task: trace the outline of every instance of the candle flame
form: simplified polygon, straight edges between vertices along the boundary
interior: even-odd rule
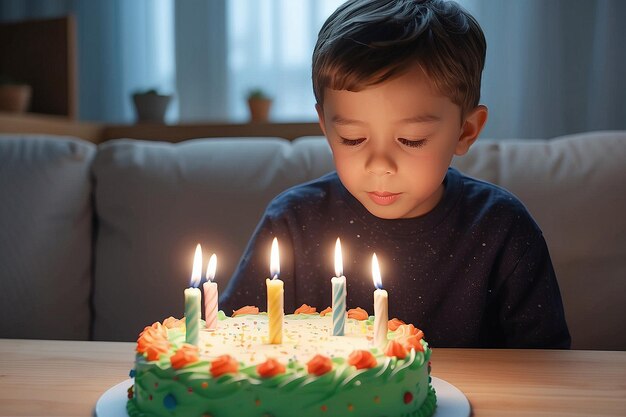
[[[201,245],[198,243],[195,252],[193,266],[192,273],[190,281],[190,287],[194,287],[197,288],[199,285],[201,280],[202,260],[202,254]]]
[[[374,284],[377,289],[382,289],[382,281],[378,260],[376,255],[374,252],[372,259],[372,270],[373,280]]]
[[[277,279],[280,273],[279,251],[277,238],[274,238],[272,242],[271,248],[270,269],[270,275],[272,279]]]
[[[215,277],[216,271],[216,266],[217,262],[216,258],[216,254],[212,254],[209,261],[207,268],[206,277],[207,277],[207,281],[213,281]]]
[[[343,274],[343,264],[341,246],[340,240],[341,239],[337,238],[335,248],[335,256],[334,260],[335,274],[336,277],[341,277]]]

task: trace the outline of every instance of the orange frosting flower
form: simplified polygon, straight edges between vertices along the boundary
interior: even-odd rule
[[[415,327],[411,324],[406,325],[400,325],[397,329],[395,335],[395,340],[399,343],[403,345],[405,349],[409,350],[414,349],[417,351],[424,351],[424,349],[420,341],[421,341],[424,336],[423,331]]]
[[[227,373],[238,373],[239,363],[231,356],[227,354],[225,355],[221,355],[211,362],[210,371],[213,377],[217,377]]]
[[[332,370],[332,362],[330,358],[319,354],[317,354],[307,363],[307,367],[308,373],[313,375],[320,376]]]
[[[293,312],[295,313],[293,314],[312,314],[316,312],[316,308],[314,307],[312,307],[306,304],[304,304]]]
[[[150,361],[155,361],[159,359],[160,355],[168,353],[170,346],[170,342],[164,339],[156,340],[146,348],[147,358]]]
[[[184,343],[176,352],[175,354],[170,357],[171,366],[175,369],[180,369],[187,365],[199,361],[199,349],[195,346],[190,344]]]
[[[238,315],[242,315],[246,314],[255,315],[259,314],[259,308],[255,306],[245,306],[233,311],[232,317],[236,317]]]
[[[404,324],[397,327],[396,332],[396,336],[399,337],[404,336],[417,335],[420,339],[424,337],[424,335],[423,331],[417,328],[412,324]]]
[[[283,364],[272,358],[270,358],[257,366],[257,372],[261,377],[265,378],[272,377],[285,372],[286,368]]]
[[[424,351],[424,349],[421,343],[422,338],[418,335],[412,335],[408,336],[404,336],[400,338],[396,339],[396,340],[404,346],[407,350],[414,349],[417,351]]]
[[[365,369],[372,368],[377,365],[376,359],[370,351],[366,350],[356,350],[349,354],[348,363],[358,369]]]
[[[320,312],[320,316],[322,317],[332,312],[332,308],[330,306],[326,308]]]
[[[359,307],[356,308],[348,310],[348,318],[359,320],[367,320],[369,317],[368,312],[363,309]]]
[[[163,321],[163,326],[169,329],[181,327],[185,326],[185,321],[183,320],[177,319],[171,316],[170,316]]]
[[[386,356],[393,357],[395,356],[399,359],[404,359],[407,355],[407,351],[404,346],[400,343],[394,340],[390,340],[387,345],[384,352]]]
[[[139,353],[145,353],[152,349],[152,351],[148,356],[149,360],[154,360],[158,359],[158,354],[167,352],[169,348],[169,342],[167,339],[167,330],[159,322],[155,322],[150,326],[146,326],[139,336],[137,343],[136,351]]]
[[[403,321],[397,318],[392,318],[388,323],[388,329],[391,331],[396,331],[399,326],[401,325],[405,325],[406,323]]]

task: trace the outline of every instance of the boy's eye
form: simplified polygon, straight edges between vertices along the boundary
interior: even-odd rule
[[[419,148],[425,145],[427,141],[427,139],[421,139],[415,140],[403,138],[398,138],[398,141],[404,145],[408,147],[417,148]]]
[[[365,138],[351,139],[340,137],[341,141],[341,143],[344,145],[351,146],[355,146],[365,141]]]

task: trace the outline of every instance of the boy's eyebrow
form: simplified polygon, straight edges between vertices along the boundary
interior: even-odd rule
[[[433,122],[440,121],[441,117],[431,114],[421,114],[419,115],[418,115],[406,118],[400,120],[400,122],[405,123],[420,123]]]
[[[335,124],[341,125],[345,125],[356,124],[361,125],[365,124],[364,122],[359,120],[353,119],[344,118],[344,117],[338,115],[334,115],[332,118],[332,122]]]

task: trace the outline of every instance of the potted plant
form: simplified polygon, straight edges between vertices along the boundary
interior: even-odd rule
[[[264,122],[268,122],[269,119],[269,115],[272,103],[272,98],[261,89],[260,88],[256,88],[249,91],[247,97],[247,101],[250,112],[250,119],[252,123]]]
[[[32,89],[30,85],[13,79],[6,75],[0,74],[0,111],[15,113],[22,113],[28,110],[30,104],[32,93]]]
[[[138,122],[154,122],[163,123],[165,118],[165,114],[168,106],[171,99],[171,95],[159,94],[156,89],[149,89],[147,90],[137,91],[133,93],[132,97],[136,112]]]

